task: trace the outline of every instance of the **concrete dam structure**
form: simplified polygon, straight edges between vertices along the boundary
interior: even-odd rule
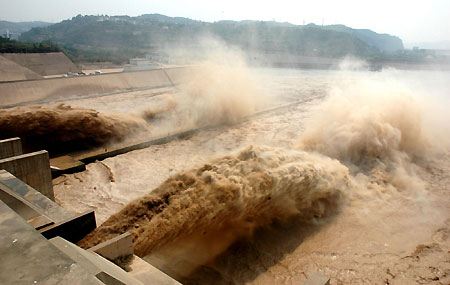
[[[84,250],[76,246],[77,242],[96,227],[95,211],[88,211],[78,214],[67,211],[55,202],[51,176],[51,172],[67,173],[64,168],[65,163],[78,172],[85,169],[84,164],[65,157],[60,157],[56,166],[49,162],[48,152],[44,150],[24,154],[20,138],[16,137],[0,141],[0,227],[4,234],[1,240],[0,249],[3,255],[1,265],[2,269],[19,273],[17,274],[2,274],[0,280],[1,284],[22,283],[58,283],[73,284],[78,281],[84,284],[180,284],[156,268],[134,255],[133,245],[130,233],[98,245],[88,250]],[[174,87],[185,79],[187,68],[174,68],[135,72],[102,74],[89,76],[65,77],[43,79],[39,74],[8,59],[0,57],[7,67],[15,67],[16,73],[6,72],[8,77],[2,76],[11,81],[0,83],[0,107],[31,104],[46,101],[56,101],[60,99],[74,99],[89,96],[103,96],[108,94],[165,87]],[[127,272],[112,261],[126,258],[127,262]],[[17,60],[24,58],[9,56]],[[39,73],[48,74],[44,69]],[[74,163],[81,164],[74,168]],[[57,73],[62,70],[52,70]]]
[[[172,68],[143,71],[101,74],[97,75],[62,78],[51,78],[39,80],[32,80],[0,83],[0,107],[7,107],[27,103],[31,103],[43,101],[54,101],[60,99],[67,99],[73,97],[79,97],[125,91],[142,90],[163,87],[173,86],[182,82],[187,75],[189,68],[183,67]]]

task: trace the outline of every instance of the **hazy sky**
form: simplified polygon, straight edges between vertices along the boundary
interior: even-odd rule
[[[158,13],[170,16],[180,16],[204,21],[233,20],[273,20],[298,24],[308,23],[325,24],[343,24],[355,28],[368,28],[380,33],[389,33],[400,37],[405,42],[419,42],[450,41],[450,0],[356,0],[325,0],[291,1],[283,0],[263,1],[225,0],[221,1],[203,0],[184,1],[180,0],[130,0],[124,1],[104,0],[0,0],[0,19],[11,21],[43,21],[56,22],[73,17],[78,14],[89,15],[105,14],[110,15],[127,15],[134,16],[149,13]]]

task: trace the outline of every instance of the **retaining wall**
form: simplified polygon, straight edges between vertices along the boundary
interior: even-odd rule
[[[188,73],[188,68],[182,67],[132,72],[111,73],[96,75],[70,77],[66,78],[53,78],[38,80],[21,81],[0,83],[0,107],[6,107],[12,105],[23,103],[29,103],[41,101],[49,101],[53,100],[77,97],[131,90],[147,89],[171,86],[174,84],[178,84],[185,78],[185,74]]]
[[[79,68],[75,66],[73,62],[62,52],[52,52],[50,53],[4,53],[3,56],[11,61],[36,73],[44,76],[49,75],[53,75],[64,74],[68,72],[80,72]]]
[[[43,77],[36,73],[12,61],[11,61],[4,57],[0,55],[0,82],[6,81],[27,80],[38,79],[42,79]]]

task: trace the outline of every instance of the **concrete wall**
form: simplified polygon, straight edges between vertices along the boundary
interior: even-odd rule
[[[52,200],[54,201],[54,197],[48,152],[44,150],[36,152],[21,155],[3,159],[0,160],[0,169],[4,169]]]
[[[23,154],[20,138],[16,137],[14,138],[7,139],[3,140],[0,140],[0,159],[2,159],[6,158]]]
[[[7,81],[27,80],[38,79],[42,79],[43,77],[36,73],[26,68],[21,66],[14,62],[9,60],[2,56],[0,56],[0,82]]]
[[[51,53],[7,53],[3,54],[3,58],[4,57],[42,76],[51,75],[65,74],[69,72],[80,72],[79,68],[75,66],[71,60],[61,52],[53,52]]]
[[[135,72],[125,72],[63,78],[55,78],[38,80],[0,83],[0,107],[22,103],[45,100],[52,100],[86,96],[98,94],[102,94],[130,90],[156,88],[158,87],[171,86],[173,82],[181,82],[183,79],[183,74],[188,72],[188,68],[179,68],[161,69]],[[169,80],[167,74],[171,74],[174,78]]]

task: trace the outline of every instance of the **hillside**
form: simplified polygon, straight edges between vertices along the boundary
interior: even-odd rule
[[[401,39],[397,37],[391,35],[385,34],[379,34],[373,31],[366,29],[353,29],[349,27],[342,25],[330,25],[328,26],[323,26],[322,29],[331,30],[352,34],[370,46],[377,48],[381,51],[392,52],[404,49],[403,43]]]
[[[149,14],[136,17],[122,16],[77,16],[50,26],[34,28],[22,34],[20,40],[34,42],[49,41],[63,45],[74,58],[80,61],[99,61],[111,59],[124,62],[131,57],[163,53],[168,49],[175,48],[180,48],[195,50],[202,38],[209,36],[220,39],[230,45],[235,46],[252,53],[286,53],[304,56],[313,56],[337,58],[345,56],[349,54],[361,57],[369,57],[380,52],[402,49],[403,45],[400,39],[387,35],[381,35],[369,30],[355,30],[343,26],[339,29],[332,26],[319,26],[313,25],[299,26],[287,23],[256,21],[221,21],[213,23],[197,21],[180,17],[169,17],[158,14]]]

